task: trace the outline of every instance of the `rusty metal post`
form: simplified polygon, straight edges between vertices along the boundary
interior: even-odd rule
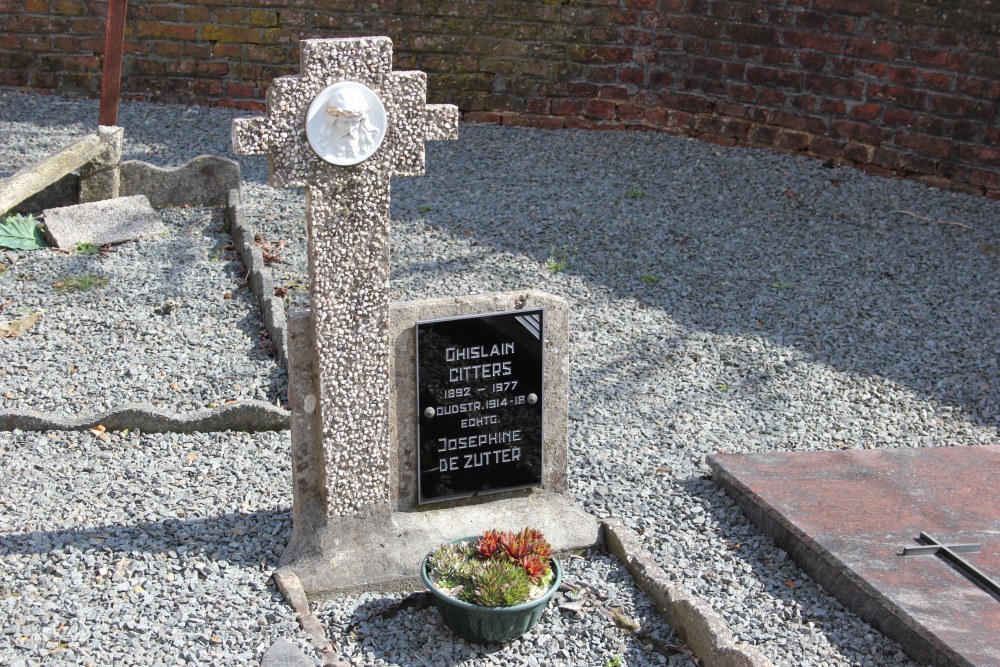
[[[109,0],[106,28],[103,67],[102,72],[99,117],[99,126],[113,126],[117,124],[118,107],[124,43],[125,24],[127,9],[127,0]]]

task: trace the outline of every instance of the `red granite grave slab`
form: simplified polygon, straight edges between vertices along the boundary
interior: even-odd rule
[[[943,666],[1000,667],[1000,599],[937,555],[901,556],[902,547],[919,545],[916,539],[922,531],[945,543],[980,543],[981,551],[959,555],[994,581],[1000,581],[1000,445],[883,450],[723,454],[708,457],[713,476],[749,517],[815,579],[853,611],[900,644],[916,661]]]

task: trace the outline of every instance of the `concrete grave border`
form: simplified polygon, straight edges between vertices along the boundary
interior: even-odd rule
[[[146,196],[155,208],[176,207],[185,205],[222,206],[227,230],[233,237],[241,259],[249,270],[251,287],[259,304],[279,362],[286,366],[287,337],[283,301],[274,297],[272,283],[259,249],[253,244],[254,230],[247,223],[240,207],[240,169],[237,161],[215,156],[201,155],[178,167],[165,169],[140,161],[121,162],[121,178],[117,180],[115,194],[94,199],[98,201],[124,194]],[[145,403],[133,403],[111,411],[81,416],[62,415],[32,410],[0,409],[0,431],[18,430],[31,432],[88,430],[100,425],[109,430],[134,429],[149,433],[173,432],[182,433],[228,431],[253,432],[287,430],[290,424],[290,411],[263,401],[245,400],[215,408],[180,414],[164,410]],[[122,128],[101,128],[101,133],[89,136],[46,160],[23,169],[0,183],[0,209],[8,202],[19,199],[13,206],[25,201],[46,202],[46,189],[68,177],[97,156],[107,161],[106,151],[114,149],[120,161]]]

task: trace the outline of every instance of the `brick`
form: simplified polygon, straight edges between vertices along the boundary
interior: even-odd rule
[[[740,83],[741,84],[731,84],[727,87],[727,91],[730,97],[735,100],[749,102],[756,101],[757,97],[757,88],[749,85]]]
[[[911,149],[920,153],[939,158],[947,157],[952,150],[952,143],[950,140],[913,132],[898,132],[893,139],[893,143],[900,146]]]
[[[632,84],[636,86],[643,86],[645,83],[645,70],[638,68],[622,68],[619,72],[619,78],[622,83],[628,84]]]
[[[966,76],[962,76],[956,80],[955,90],[960,93],[971,96],[976,97],[983,95],[987,85],[987,81],[977,78]]]
[[[713,108],[713,103],[702,97],[694,95],[674,92],[665,92],[661,97],[661,101],[664,106],[670,109],[692,113],[702,113],[711,111]]]
[[[921,74],[921,83],[926,87],[945,90],[950,89],[954,78],[950,75],[937,72],[925,72]]]
[[[869,121],[878,118],[882,110],[882,106],[874,103],[865,103],[853,105],[850,110],[850,117],[862,120],[867,120]]]
[[[564,116],[569,115],[578,115],[582,113],[583,109],[583,102],[578,99],[553,99],[550,103],[550,112],[554,115]]]
[[[887,69],[887,65],[884,63],[870,62],[862,62],[857,64],[856,72],[859,74],[878,79],[882,79],[886,75]]]
[[[278,35],[278,31],[267,30],[254,28],[242,28],[229,26],[207,25],[201,28],[201,36],[202,40],[225,43],[248,44],[265,44],[275,42]]]
[[[858,80],[847,78],[837,77],[821,74],[805,74],[803,88],[816,94],[823,94],[837,97],[859,99],[864,91],[864,84]]]
[[[741,119],[727,118],[725,124],[725,134],[739,141],[748,139],[754,126],[751,122]]]
[[[796,89],[802,89],[802,76],[797,70],[788,70],[748,65],[746,75],[749,82],[754,84],[770,86],[778,86]]]
[[[924,66],[937,67],[947,67],[949,60],[949,54],[946,50],[922,48],[915,47],[910,49],[910,57],[917,63]]]
[[[815,155],[836,157],[840,155],[843,146],[846,142],[842,139],[823,136],[814,136],[810,142],[809,151]]]
[[[914,84],[918,81],[919,73],[918,69],[913,67],[890,67],[888,71],[890,81],[899,84]]]
[[[830,10],[836,12],[842,12],[850,14],[867,14],[870,10],[870,3],[860,0],[814,0],[813,5],[816,9],[825,10]]]
[[[260,27],[276,27],[280,25],[278,12],[269,10],[257,9],[250,9],[248,17],[250,25]]]
[[[799,151],[807,149],[811,141],[812,135],[804,132],[783,129],[778,132],[774,139],[774,145],[781,148]]]
[[[888,137],[888,133],[883,129],[877,126],[844,119],[834,119],[831,123],[831,130],[834,135],[847,139],[852,139],[863,143],[878,144],[882,142]]]
[[[816,72],[823,70],[827,62],[827,56],[821,52],[811,51],[799,51],[798,56],[799,64],[803,69]]]
[[[765,64],[780,65],[794,65],[796,60],[796,51],[774,47],[772,48],[765,47],[763,50],[763,61]]]
[[[160,39],[189,41],[197,39],[198,26],[167,23],[162,23],[151,21],[140,21],[134,27],[135,33],[137,37],[148,39]]]
[[[827,120],[819,116],[803,115],[779,109],[772,109],[767,111],[764,117],[767,124],[803,132],[810,134],[824,134],[828,131]]]
[[[210,12],[207,7],[189,6],[182,9],[182,21],[186,23],[207,23],[210,19]]]
[[[670,27],[678,32],[701,37],[718,38],[723,37],[723,24],[719,21],[704,17],[686,15],[682,15],[672,19],[670,23]]]
[[[846,158],[858,163],[866,164],[871,163],[874,157],[876,149],[873,145],[850,141],[843,147],[843,154]]]
[[[756,126],[750,133],[748,138],[751,143],[761,145],[774,146],[778,132],[778,128],[763,126]]]
[[[622,101],[628,100],[631,96],[626,88],[618,86],[602,86],[598,92],[598,99]]]
[[[615,104],[611,102],[600,100],[587,100],[584,104],[584,108],[583,112],[585,116],[592,119],[605,120],[612,120],[616,118],[615,108]]]
[[[806,111],[814,111],[816,108],[816,98],[811,95],[795,95],[791,101],[792,105]]]
[[[770,88],[765,88],[759,92],[758,102],[763,105],[770,106],[784,106],[786,99],[786,95],[780,91]]]
[[[869,89],[869,97],[873,99],[884,100],[915,109],[920,109],[924,107],[927,96],[924,92],[901,86],[878,86]]]
[[[85,3],[75,0],[53,0],[50,11],[57,14],[66,15],[83,15],[88,13],[88,9]]]
[[[812,31],[823,31],[826,27],[826,15],[822,13],[814,11],[802,11],[795,14],[794,25]]]
[[[742,43],[769,45],[777,43],[778,39],[778,30],[771,26],[747,23],[735,23],[730,25],[725,29],[725,34],[732,40]]]
[[[176,58],[181,55],[182,48],[180,43],[172,41],[163,41],[159,40],[148,43],[149,47],[149,52],[157,56],[163,57]]]
[[[781,42],[787,46],[813,50],[836,54],[841,53],[844,42],[844,38],[833,34],[819,34],[807,32],[791,30],[786,30],[781,33]]]
[[[170,22],[177,22],[181,20],[181,8],[171,5],[157,5],[148,7],[149,13],[149,17],[159,21]]]
[[[973,169],[969,171],[968,179],[971,184],[994,190],[1000,190],[1000,172],[996,171],[981,169]],[[996,198],[995,194],[992,198]]]
[[[1000,148],[982,146],[967,145],[958,147],[958,156],[960,160],[980,165],[1000,168]]]
[[[938,112],[958,116],[967,119],[978,119],[990,121],[997,117],[997,105],[970,99],[966,99],[951,95],[941,94],[934,94],[929,97],[929,104],[931,109]]]

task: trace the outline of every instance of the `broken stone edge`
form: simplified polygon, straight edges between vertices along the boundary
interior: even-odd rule
[[[155,209],[186,206],[211,206],[223,208],[228,206],[229,192],[240,185],[240,164],[231,159],[208,155],[201,155],[176,168],[162,168],[145,162],[133,160],[121,162],[121,191],[119,196],[145,195]]]
[[[772,663],[755,647],[736,641],[726,621],[703,600],[695,596],[682,586],[670,580],[666,573],[644,549],[638,536],[618,521],[605,519],[602,523],[604,541],[608,548],[628,569],[638,586],[654,603],[661,616],[675,631],[684,643],[706,667],[772,667]]]
[[[290,412],[267,402],[252,400],[236,402],[213,409],[207,409],[185,414],[177,414],[142,404],[129,404],[119,409],[99,414],[76,417],[58,415],[28,410],[12,410],[0,411],[0,431],[74,431],[92,429],[99,425],[110,431],[134,429],[147,433],[182,433],[227,431],[256,432],[288,430],[290,421]]]

